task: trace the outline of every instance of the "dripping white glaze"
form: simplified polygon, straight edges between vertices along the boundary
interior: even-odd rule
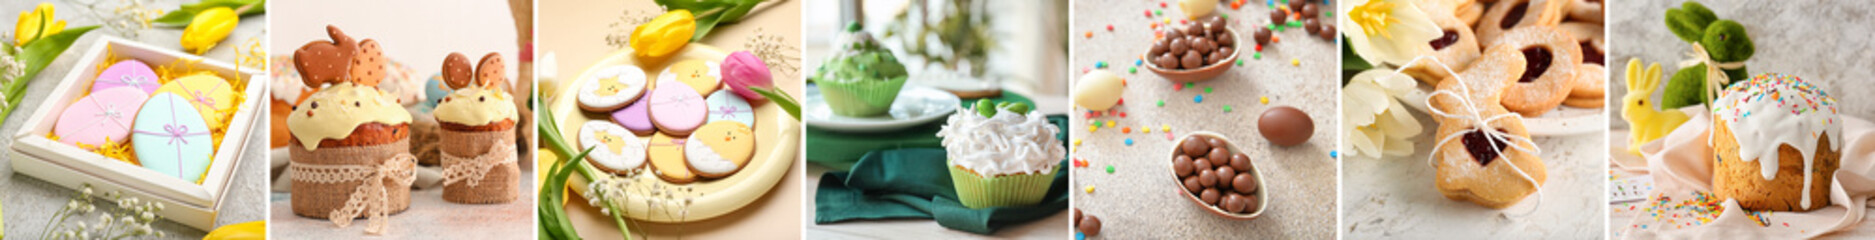
[[[1779,146],[1790,145],[1799,151],[1803,161],[1803,184],[1801,206],[1806,209],[1810,207],[1810,190],[1814,181],[1814,159],[1819,141],[1829,141],[1830,151],[1841,151],[1841,126],[1834,99],[1821,89],[1804,81],[1797,77],[1773,73],[1759,75],[1729,86],[1714,103],[1713,116],[1726,124],[1739,148],[1739,157],[1742,161],[1758,163],[1761,167],[1761,176],[1767,180],[1774,179],[1778,170]]]

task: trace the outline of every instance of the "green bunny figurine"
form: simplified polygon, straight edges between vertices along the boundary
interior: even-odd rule
[[[1708,9],[1696,2],[1686,2],[1679,8],[1669,9],[1666,14],[1668,29],[1684,41],[1697,43],[1715,61],[1721,63],[1739,63],[1736,68],[1721,69],[1728,79],[1722,82],[1728,85],[1732,82],[1749,77],[1747,67],[1741,64],[1755,53],[1755,46],[1749,37],[1744,26],[1737,22],[1718,18]],[[1666,108],[1675,108],[1705,103],[1707,96],[1706,77],[1707,65],[1702,63],[1694,66],[1681,69],[1675,72],[1668,83],[1660,105]]]

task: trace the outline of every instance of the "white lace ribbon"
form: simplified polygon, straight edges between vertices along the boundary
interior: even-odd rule
[[[493,149],[478,156],[471,157],[459,157],[446,152],[442,153],[443,162],[447,165],[443,172],[445,185],[466,180],[469,187],[477,186],[490,170],[497,166],[516,164],[516,153],[514,143],[505,141],[496,142]]]
[[[1707,94],[1705,94],[1705,102],[1710,103],[1723,90],[1725,83],[1729,82],[1729,76],[1723,71],[1730,69],[1738,69],[1744,67],[1744,62],[1719,62],[1711,57],[1709,52],[1698,42],[1692,42],[1692,52],[1687,53],[1688,58],[1679,63],[1679,67],[1684,68],[1688,68],[1702,64],[1706,64],[1706,80],[1703,84]]]
[[[1509,149],[1540,156],[1541,149],[1529,138],[1506,133],[1489,126],[1489,122],[1507,118],[1515,118],[1519,123],[1523,121],[1522,116],[1514,113],[1506,113],[1488,116],[1482,114],[1483,109],[1479,109],[1470,98],[1472,92],[1466,84],[1463,76],[1454,71],[1447,65],[1429,56],[1422,55],[1395,70],[1394,76],[1404,76],[1402,72],[1407,68],[1423,60],[1429,60],[1436,64],[1453,77],[1452,81],[1461,81],[1456,84],[1461,92],[1454,92],[1450,90],[1441,89],[1434,92],[1426,100],[1428,106],[1436,106],[1431,101],[1440,95],[1449,95],[1458,100],[1460,105],[1470,110],[1468,114],[1461,114],[1449,113],[1436,107],[1429,107],[1431,113],[1441,117],[1461,119],[1470,123],[1472,129],[1459,132],[1442,137],[1432,148],[1436,151],[1443,146],[1472,132],[1482,132],[1491,141],[1506,142]],[[1503,163],[1508,164],[1514,172],[1531,184],[1535,190],[1536,202],[1529,211],[1516,215],[1521,216],[1533,213],[1540,208],[1542,200],[1542,185],[1525,171],[1516,165],[1504,151],[1495,144],[1486,144],[1500,157],[1504,158]],[[1436,152],[1428,156],[1428,163],[1436,168],[1438,158],[1440,154]],[[1531,147],[1527,148],[1519,143],[1528,143]]]
[[[415,179],[415,157],[407,153],[401,153],[376,166],[360,165],[333,165],[311,164],[296,162],[290,166],[293,181],[328,184],[356,181],[362,181],[349,196],[343,207],[333,211],[326,217],[340,228],[349,226],[352,220],[361,214],[369,214],[366,232],[372,234],[382,234],[388,230],[387,216],[390,211],[389,190],[393,188],[408,188]],[[386,185],[384,180],[391,180],[393,185]]]

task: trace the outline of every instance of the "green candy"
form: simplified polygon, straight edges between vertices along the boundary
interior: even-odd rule
[[[997,109],[1001,109],[1020,114],[1026,113],[1032,109],[1032,107],[1026,103],[1014,102],[994,102],[987,98],[985,99],[980,99],[973,105],[978,114],[987,118],[993,117],[998,114]]]
[[[1689,42],[1694,42],[1699,40],[1704,36],[1704,32],[1710,24],[1718,19],[1716,15],[1710,10],[1704,6],[1696,2],[1689,1],[1682,4],[1681,8],[1675,8],[1667,10],[1665,23],[1671,32],[1684,41]]]
[[[1014,113],[1020,113],[1018,114],[1026,113],[1031,110],[1031,106],[1025,103],[1015,102],[1017,103],[1011,103],[1006,106],[999,107],[1000,109],[1004,109]]]
[[[1755,48],[1743,25],[1731,20],[1717,20],[1705,28],[1703,37],[1699,41],[1706,49],[1713,59],[1722,62],[1739,62],[1750,58],[1755,52]]]
[[[991,100],[987,99],[979,99],[975,104],[974,109],[982,116],[987,117],[992,117],[996,114],[995,107]]]

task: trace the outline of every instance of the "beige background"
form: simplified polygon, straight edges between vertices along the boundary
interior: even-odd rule
[[[542,1],[537,6],[537,54],[553,52],[559,65],[554,73],[560,79],[573,79],[593,63],[619,50],[606,44],[605,37],[614,32],[629,33],[632,25],[612,26],[625,16],[652,17],[662,13],[652,1]],[[802,193],[800,171],[796,170],[787,174],[764,196],[732,213],[707,220],[685,224],[662,224],[639,221],[630,222],[634,238],[670,239],[675,238],[722,239],[760,239],[791,238],[801,235]],[[772,0],[755,8],[740,24],[720,25],[701,42],[728,51],[747,50],[745,43],[759,31],[781,37],[797,46],[800,42],[801,0]],[[563,204],[581,237],[596,239],[617,239],[621,234],[611,218],[600,214],[599,210],[581,201]],[[778,82],[801,78],[774,71],[774,77]],[[552,92],[551,83],[543,79],[540,92]]]

